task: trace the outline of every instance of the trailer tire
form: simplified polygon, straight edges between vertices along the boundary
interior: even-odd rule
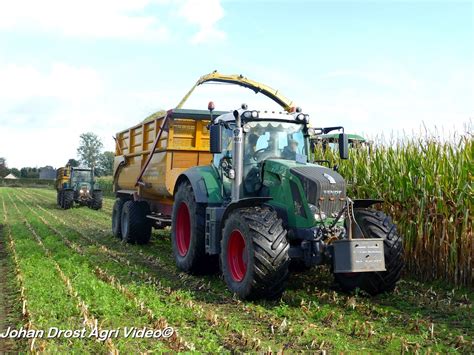
[[[102,208],[103,195],[101,190],[95,190],[92,195],[92,199],[89,205],[90,208],[94,210],[98,210]]]
[[[253,207],[235,210],[225,222],[223,237],[221,241],[221,265],[223,275],[229,289],[243,299],[256,299],[260,298],[275,299],[281,297],[286,285],[286,281],[288,277],[290,260],[288,252],[290,246],[287,237],[287,231],[283,228],[282,220],[278,218],[277,213],[268,207]]]
[[[128,201],[123,204],[121,216],[121,229],[122,241],[128,243],[132,243],[145,244],[150,240],[152,227],[150,222],[146,215],[149,208],[147,203],[143,201]]]
[[[121,232],[121,221],[122,207],[125,202],[122,198],[117,198],[113,206],[112,213],[112,232],[115,237],[121,239],[122,235]]]
[[[205,217],[206,205],[196,202],[194,191],[189,183],[185,182],[180,184],[174,197],[174,202],[172,214],[172,247],[175,260],[178,269],[189,273],[198,274],[215,272],[218,268],[218,255],[207,255],[205,252]]]
[[[62,192],[62,208],[65,209],[69,209],[73,207],[74,201],[74,191],[70,190],[66,190]]]
[[[372,295],[393,291],[400,277],[404,265],[403,256],[403,244],[402,237],[398,234],[397,229],[391,218],[380,211],[368,208],[354,209],[354,216],[365,237],[370,238],[377,238],[384,239],[384,247],[385,265],[386,271],[380,272],[367,272],[347,274],[343,273],[334,273],[335,280],[344,292],[351,292],[358,288]],[[354,238],[363,237],[360,233],[356,234]]]

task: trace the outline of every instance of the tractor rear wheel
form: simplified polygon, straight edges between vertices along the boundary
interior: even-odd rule
[[[92,195],[92,199],[90,202],[89,207],[94,210],[98,210],[102,208],[102,202],[103,198],[102,191],[100,190],[95,190]]]
[[[334,273],[335,280],[345,292],[351,292],[358,288],[372,295],[392,291],[400,278],[401,272],[404,264],[403,257],[403,248],[402,237],[398,234],[397,230],[390,217],[380,211],[372,209],[354,209],[355,219],[362,230],[363,236],[357,229],[354,238],[379,238],[384,240],[384,247],[385,265],[386,271],[380,272],[342,273]]]
[[[122,237],[121,228],[121,217],[123,204],[125,203],[125,200],[121,199],[122,198],[117,198],[114,204],[112,212],[112,232],[115,237],[120,238]]]
[[[289,271],[289,244],[286,237],[287,233],[275,211],[267,207],[254,207],[250,208],[239,209],[231,213],[225,224],[221,246],[221,265],[224,278],[230,290],[243,299],[251,299],[264,298],[275,299],[280,297],[284,290]]]
[[[123,204],[121,216],[121,234],[123,242],[131,243],[146,244],[150,239],[152,226],[149,219],[145,216],[149,213],[149,205],[144,201],[128,201]]]
[[[172,245],[175,261],[178,268],[183,271],[191,273],[209,273],[217,270],[218,260],[217,256],[210,256],[205,253],[205,217],[206,205],[196,202],[193,189],[189,183],[181,183],[174,197],[174,202],[172,214]]]
[[[73,207],[74,201],[74,191],[70,190],[64,190],[62,193],[62,208],[65,209],[69,209]]]

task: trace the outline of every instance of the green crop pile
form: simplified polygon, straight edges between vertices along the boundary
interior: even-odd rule
[[[405,258],[408,272],[422,280],[445,279],[457,285],[473,286],[474,282],[473,212],[474,204],[473,186],[474,176],[474,145],[472,133],[459,137],[452,137],[449,141],[443,142],[435,138],[407,138],[397,142],[351,148],[349,159],[340,163],[339,171],[351,184],[349,189],[351,196],[359,198],[379,198],[385,201],[384,208],[394,219],[405,240]],[[336,150],[324,149],[322,144],[317,144],[315,150],[315,159],[326,159],[333,162],[338,160]]]

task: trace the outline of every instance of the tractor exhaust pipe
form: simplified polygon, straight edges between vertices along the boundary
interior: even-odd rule
[[[233,132],[234,136],[233,143],[233,167],[235,172],[235,176],[233,180],[232,189],[231,193],[232,201],[235,202],[240,199],[241,186],[243,177],[243,131],[239,112],[236,109],[233,113],[236,122],[236,126]]]

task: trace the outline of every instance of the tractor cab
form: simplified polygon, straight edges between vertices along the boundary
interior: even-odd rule
[[[91,196],[92,192],[94,188],[95,181],[94,180],[94,174],[92,169],[78,168],[71,168],[71,176],[70,180],[71,186],[75,193],[75,199],[80,200],[88,200]]]

